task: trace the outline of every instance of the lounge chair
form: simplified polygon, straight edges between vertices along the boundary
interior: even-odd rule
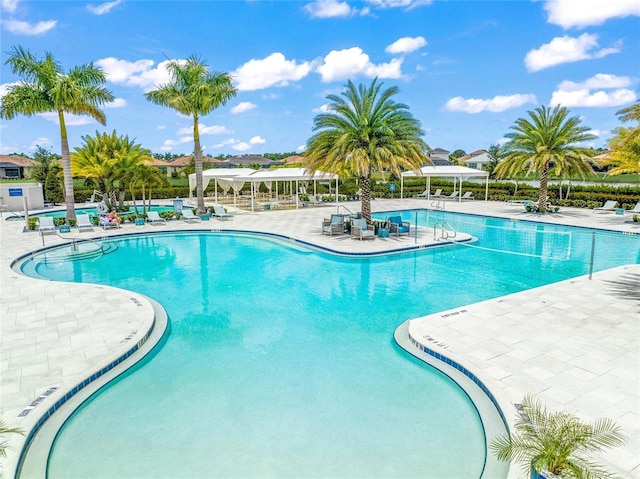
[[[604,205],[600,207],[595,207],[593,210],[594,214],[596,212],[611,212],[615,211],[617,203],[617,201],[613,200],[607,200]]]
[[[441,196],[442,190],[443,189],[437,189],[434,194],[430,195],[429,196],[429,191],[430,190],[426,189],[421,193],[414,196],[417,198],[428,198],[426,197],[435,198]]]
[[[395,234],[397,237],[403,234],[410,235],[410,223],[406,221],[403,221],[401,216],[393,216],[388,218],[389,226],[389,230],[390,234]]]
[[[375,229],[373,225],[367,225],[366,219],[354,219],[351,224],[351,238],[363,240],[364,239],[375,239]]]
[[[94,226],[88,214],[78,214],[76,217],[76,227],[79,232],[83,231],[84,230],[89,230],[93,231],[94,230]]]
[[[98,226],[102,227],[105,230],[109,228],[119,228],[120,226],[118,221],[116,220],[112,220],[110,219],[108,214],[100,214],[99,219]]]
[[[200,216],[195,215],[191,209],[180,210],[182,214],[181,219],[184,221],[188,223],[198,223],[202,221],[200,217]]]
[[[233,215],[226,212],[224,208],[220,205],[214,205],[213,207],[213,211],[212,216],[220,220],[233,220]]]
[[[334,234],[344,234],[344,216],[340,214],[332,214],[330,219],[323,219],[322,228],[322,234],[329,234],[331,237]]]
[[[269,208],[272,209],[276,209],[280,207],[279,202],[277,198],[271,198],[269,204]]]
[[[454,200],[458,199],[459,194],[457,191],[453,191],[450,195],[440,197],[442,198],[440,199],[449,200]]]
[[[166,219],[162,218],[157,211],[148,211],[147,214],[147,218],[149,222],[153,225],[164,224],[166,224]]]
[[[41,236],[47,233],[55,233],[56,227],[54,222],[53,217],[41,216],[38,219],[38,230]]]
[[[473,197],[473,192],[469,191],[468,191],[464,193],[460,199],[463,200],[475,200],[474,195]]]
[[[624,211],[626,212],[624,213],[636,214],[640,214],[640,202],[638,202],[632,209]]]

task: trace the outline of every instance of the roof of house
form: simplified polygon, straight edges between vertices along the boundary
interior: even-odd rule
[[[36,162],[29,158],[17,155],[0,155],[0,161],[3,167],[31,167],[35,166]]]
[[[144,160],[143,163],[148,166],[160,167],[164,167],[171,166],[173,165],[169,162],[164,160],[162,160],[155,158],[149,158],[151,159]]]
[[[477,156],[486,155],[489,153],[485,150],[476,150],[476,151],[460,157],[458,159],[459,162],[464,162],[473,158]]]
[[[447,150],[440,148],[437,148],[430,150],[429,154],[444,154],[448,155],[450,152]]]
[[[180,167],[180,168],[184,167],[189,166],[194,159],[194,155],[189,155],[187,156],[183,156],[173,160],[173,161],[167,163],[167,166],[176,167]],[[202,156],[202,160],[203,164],[217,163],[221,161],[221,160],[206,156]]]

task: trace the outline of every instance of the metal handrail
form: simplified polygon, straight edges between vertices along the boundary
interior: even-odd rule
[[[435,200],[431,202],[431,205],[434,209],[439,210],[444,210],[445,203],[444,200],[439,199],[435,199]]]
[[[349,209],[345,206],[343,205],[338,205],[336,210],[336,214],[339,214],[340,210],[340,208],[344,208],[345,210],[349,212],[350,215],[354,216],[357,214],[355,213],[354,213]]]
[[[435,223],[433,228],[434,232],[434,240],[438,239],[437,236],[438,226],[440,229],[440,239],[444,239],[455,238],[457,235],[457,231],[447,222],[443,222],[441,223]]]

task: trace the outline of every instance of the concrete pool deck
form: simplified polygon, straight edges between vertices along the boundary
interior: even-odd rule
[[[639,258],[629,258],[630,265],[594,274],[592,280],[582,277],[411,320],[408,330],[414,338],[445,345],[447,355],[473,372],[496,396],[509,420],[514,415],[510,404],[520,402],[525,393],[532,393],[552,410],[566,410],[588,421],[607,416],[621,425],[628,439],[626,446],[609,451],[601,460],[621,477],[640,478],[640,276]],[[121,355],[144,335],[153,322],[153,308],[142,296],[100,285],[57,283],[26,278],[9,267],[15,258],[42,247],[44,241],[37,233],[23,233],[23,221],[0,221],[0,321],[0,412],[7,426],[30,430],[42,414],[75,385]],[[328,236],[320,234],[321,219],[336,211],[335,205],[300,209],[252,212],[236,211],[233,221],[210,220],[200,223],[168,222],[166,226],[124,226],[118,230],[72,233],[73,237],[90,238],[156,231],[201,230],[234,230],[273,233],[339,253],[379,253],[433,243],[433,232],[420,231],[418,236],[357,241],[345,236]],[[474,201],[462,203],[446,202],[445,210],[502,217],[640,233],[640,224],[629,223],[630,215],[595,214],[590,210],[563,208],[559,213],[541,216],[525,213],[522,207],[499,202]],[[430,202],[423,199],[373,200],[373,212],[430,207]],[[5,477],[12,477],[24,438],[11,434],[7,460],[3,460]],[[50,235],[44,237],[46,246],[64,243],[65,239]],[[517,465],[511,466],[510,478],[525,477]],[[358,212],[359,203],[345,203],[347,209]],[[58,388],[38,402],[37,398],[51,388]],[[30,411],[24,418],[16,417],[25,410]]]

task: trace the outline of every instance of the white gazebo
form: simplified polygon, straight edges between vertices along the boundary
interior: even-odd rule
[[[255,207],[255,194],[261,182],[264,183],[271,192],[273,182],[275,182],[276,191],[275,192],[277,198],[278,194],[278,182],[289,182],[290,186],[289,191],[294,192],[293,185],[295,181],[295,193],[296,209],[298,209],[300,201],[298,200],[301,189],[299,183],[303,181],[307,183],[313,181],[314,185],[314,196],[316,192],[317,181],[329,182],[335,180],[335,185],[336,203],[338,203],[338,175],[321,171],[311,172],[304,168],[271,168],[267,169],[253,170],[251,174],[236,177],[234,181],[251,182],[251,207],[253,211]],[[302,193],[307,193],[305,189]]]
[[[218,201],[217,187],[218,183],[225,192],[225,193],[232,187],[234,191],[234,205],[237,192],[244,186],[244,182],[236,181],[237,177],[248,175],[256,171],[250,168],[212,168],[203,171],[203,190],[206,189],[212,179],[215,181],[215,201]],[[189,175],[189,199],[193,198],[193,191],[196,187],[196,174],[194,173]]]
[[[462,194],[462,184],[463,180],[473,177],[474,178],[485,177],[485,202],[488,198],[488,188],[489,172],[461,166],[425,166],[417,170],[407,171],[401,173],[401,199],[403,196],[404,178],[411,177],[426,177],[426,182],[427,200],[430,196],[430,181],[431,177],[442,177],[453,178],[454,184],[454,189],[458,194],[458,202]],[[458,183],[458,188],[455,187]]]

